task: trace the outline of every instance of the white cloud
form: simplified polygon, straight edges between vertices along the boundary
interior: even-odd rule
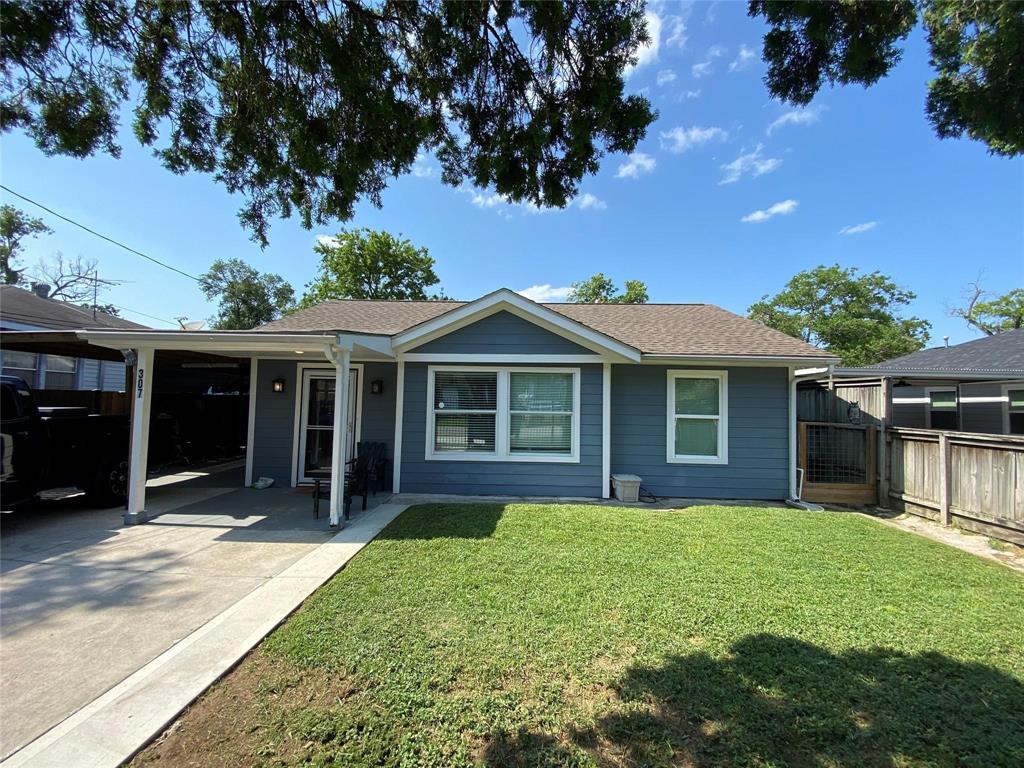
[[[471,201],[473,205],[485,209],[491,209],[505,205],[510,205],[509,200],[496,192],[484,195],[481,191],[471,190]]]
[[[423,153],[418,153],[411,169],[414,176],[421,178],[428,178],[434,175],[434,167],[429,161],[427,156]]]
[[[762,157],[763,144],[758,144],[752,152],[739,155],[734,161],[722,165],[723,176],[719,183],[721,185],[733,183],[739,180],[746,175],[757,177],[772,172],[780,167],[783,161],[777,158]]]
[[[707,53],[707,57],[710,59],[719,58],[723,56],[727,53],[727,48],[722,45],[717,44],[710,47]]]
[[[638,178],[642,175],[653,172],[656,166],[656,161],[653,157],[641,152],[634,152],[628,156],[627,161],[621,164],[616,175],[617,178]]]
[[[665,44],[670,47],[675,47],[680,49],[684,48],[688,40],[685,19],[681,16],[670,16],[665,19],[664,25],[667,29]]]
[[[686,90],[679,93],[676,100],[680,101],[699,98],[701,95],[701,89],[696,89],[694,90]]]
[[[748,223],[757,223],[765,221],[778,215],[788,215],[794,212],[798,206],[798,201],[790,199],[773,204],[768,209],[757,210],[741,218],[741,222]]]
[[[807,107],[790,111],[785,113],[772,122],[766,131],[769,135],[779,128],[789,125],[804,125],[816,123],[820,118],[823,108],[819,107]]]
[[[329,246],[336,246],[339,242],[335,236],[327,235],[317,235],[316,240],[317,244]]]
[[[677,77],[676,73],[670,69],[664,69],[666,70],[661,70],[657,73],[656,82],[659,87],[675,81]]]
[[[564,301],[568,297],[572,290],[571,286],[556,287],[549,284],[543,284],[541,285],[534,285],[522,290],[517,291],[518,294],[536,302],[557,302]]]
[[[839,234],[846,235],[853,235],[863,233],[874,229],[877,225],[877,221],[869,221],[855,225],[845,226],[839,231]]]
[[[713,63],[710,61],[704,61],[691,66],[691,73],[694,78],[699,79],[704,77],[713,73],[714,69]]]
[[[607,203],[590,193],[583,193],[578,199],[578,203],[577,204],[580,210],[603,210],[607,209]]]
[[[741,45],[736,59],[729,64],[729,72],[735,72],[744,70],[751,64],[756,57],[754,49],[745,45]]]
[[[634,53],[636,60],[635,64],[626,67],[624,75],[628,77],[635,70],[657,61],[661,42],[662,19],[657,13],[651,10],[646,10],[645,17],[649,41],[640,45]]]
[[[706,127],[693,126],[689,128],[678,126],[668,131],[660,132],[661,147],[677,154],[685,152],[695,147],[700,146],[714,140],[722,141],[728,137],[727,132],[718,127]]]

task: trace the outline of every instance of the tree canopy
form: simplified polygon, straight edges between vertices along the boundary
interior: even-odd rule
[[[211,328],[226,330],[243,330],[253,328],[278,318],[293,305],[294,289],[283,278],[275,274],[261,274],[242,259],[216,260],[208,271],[200,276],[200,287],[207,299],[219,299],[218,313],[211,321]]]
[[[844,366],[864,366],[907,354],[922,348],[928,341],[930,324],[921,318],[902,316],[903,308],[916,298],[914,293],[900,288],[887,276],[877,271],[867,274],[858,274],[858,269],[821,266],[799,273],[789,280],[783,290],[774,296],[765,296],[748,309],[749,317],[782,332],[828,350],[839,356]]]
[[[52,233],[52,229],[45,224],[41,219],[28,216],[22,211],[7,203],[0,207],[0,274],[0,278],[4,284],[19,285],[22,281],[23,268],[17,268],[16,263],[21,254],[23,239]]]
[[[351,230],[343,230],[331,238],[321,238],[313,250],[321,257],[316,278],[306,286],[306,290],[299,304],[299,308],[305,308],[332,299],[362,299],[427,300],[444,296],[428,295],[427,290],[440,282],[434,270],[434,261],[426,248],[414,246],[408,239],[400,239],[387,232],[359,228]]]
[[[205,172],[246,200],[239,218],[265,246],[271,218],[298,213],[305,227],[352,218],[355,202],[366,197],[378,206],[389,179],[409,171],[421,150],[435,153],[445,182],[491,187],[510,200],[560,208],[575,196],[582,177],[595,173],[605,152],[632,152],[656,116],[646,97],[625,94],[623,74],[647,36],[642,0],[607,3],[567,0],[557,3],[370,0],[292,0],[288,2],[209,3],[105,0],[0,1],[0,122],[4,131],[23,129],[45,153],[85,157],[100,151],[119,156],[118,132],[123,106],[132,105],[134,136],[175,173]]]
[[[803,0],[751,0],[748,15],[765,19],[770,28],[764,37],[763,57],[768,66],[765,81],[772,96],[806,106],[826,83],[873,85],[899,62],[903,51],[899,44],[911,32],[920,17],[927,34],[932,64],[938,75],[929,83],[925,110],[939,138],[967,136],[985,143],[993,154],[1012,156],[1024,153],[1024,67],[1019,66],[1024,53],[1024,4],[1017,0],[847,0],[840,2],[807,2]]]
[[[649,297],[645,282],[638,280],[626,280],[623,293],[616,293],[616,289],[613,281],[602,273],[598,273],[585,280],[572,283],[572,289],[567,298],[569,302],[584,303],[614,303],[637,304],[647,303]]]
[[[977,282],[971,285],[966,305],[952,309],[950,315],[963,318],[969,325],[987,335],[993,335],[1003,331],[1024,328],[1024,289],[1016,288],[1002,295],[996,295],[985,292]]]

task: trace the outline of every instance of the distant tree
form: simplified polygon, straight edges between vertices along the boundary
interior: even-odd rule
[[[313,249],[320,257],[319,271],[315,279],[307,285],[298,307],[304,308],[332,299],[363,299],[426,300],[437,297],[427,295],[427,289],[440,282],[434,270],[434,261],[426,248],[414,246],[408,239],[399,239],[387,232],[358,228],[350,230],[341,230],[334,238],[321,238]]]
[[[294,289],[283,278],[275,274],[262,274],[239,258],[225,260],[217,260],[206,273],[200,276],[200,287],[208,300],[219,299],[218,313],[210,322],[213,329],[236,330],[250,329],[276,319],[291,308],[294,298]]]
[[[970,326],[988,335],[993,335],[1002,331],[1024,328],[1024,289],[1016,288],[1001,296],[996,296],[983,290],[979,283],[975,282],[970,285],[965,306],[952,309],[950,315],[964,319]]]
[[[20,210],[10,205],[5,204],[0,209],[0,273],[4,284],[17,285],[21,283],[23,269],[16,268],[15,262],[21,256],[22,242],[25,238],[52,233],[52,229],[39,218],[30,217]]]
[[[925,110],[939,138],[964,136],[986,143],[991,153],[1009,156],[1024,154],[1024,68],[1019,64],[1024,53],[1024,4],[1018,0],[849,0],[838,2],[805,2],[801,0],[751,0],[748,15],[763,18],[770,28],[764,37],[763,57],[769,68],[764,79],[772,96],[806,106],[826,83],[872,85],[888,74],[904,53],[898,43],[906,38],[917,22],[919,11],[928,37],[932,63],[938,74],[929,84]]]
[[[877,271],[860,276],[856,268],[843,269],[838,264],[829,267],[821,266],[799,273],[789,280],[783,290],[774,296],[765,296],[748,309],[749,317],[775,329],[835,353],[846,367],[869,365],[921,349],[928,342],[930,323],[919,318],[902,316],[901,310],[917,297],[913,293],[900,288],[888,277]]]
[[[59,250],[54,257],[42,260],[36,265],[34,277],[50,286],[49,298],[74,303],[84,303],[91,309],[100,294],[118,283],[98,276],[98,260],[78,256],[73,259],[66,259]]]
[[[624,293],[617,294],[613,281],[602,273],[598,273],[585,280],[572,283],[572,289],[567,298],[568,301],[578,303],[614,303],[637,304],[646,303],[649,299],[645,283],[639,280],[626,280]]]
[[[118,157],[121,116],[132,114],[134,136],[175,173],[204,172],[246,199],[239,219],[264,246],[270,221],[298,212],[304,227],[351,218],[357,201],[367,198],[377,206],[389,181],[410,171],[420,150],[433,151],[442,169],[442,180],[456,186],[466,181],[516,201],[563,208],[576,194],[582,177],[596,172],[606,152],[632,152],[657,116],[645,96],[625,92],[625,74],[640,45],[649,41],[642,0],[615,2],[462,2],[383,0],[291,0],[287,2],[171,2],[108,0],[57,2],[4,0],[0,6],[0,126],[25,131],[45,153],[85,157],[100,151]]]

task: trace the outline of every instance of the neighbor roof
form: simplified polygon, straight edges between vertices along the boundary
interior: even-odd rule
[[[751,320],[709,304],[567,304],[554,303],[540,305],[649,355],[805,357],[811,359],[832,358],[829,353]],[[466,302],[432,301],[332,300],[292,314],[256,329],[262,332],[340,332],[395,335],[463,306]]]
[[[1015,329],[949,347],[939,347],[923,350],[870,366],[853,369],[836,369],[835,375],[890,375],[905,376],[940,375],[955,378],[970,378],[974,376],[1018,378],[1024,376],[1024,329]]]
[[[101,312],[94,313],[90,310],[63,301],[40,297],[33,292],[11,285],[0,285],[0,327],[12,329],[9,323],[37,328],[65,330],[92,329],[148,329],[146,326]]]

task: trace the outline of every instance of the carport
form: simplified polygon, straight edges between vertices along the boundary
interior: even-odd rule
[[[244,482],[248,487],[253,481],[252,463],[258,367],[261,360],[326,361],[335,371],[333,442],[333,457],[341,456],[345,429],[343,419],[348,410],[349,373],[354,351],[363,359],[394,359],[387,337],[360,334],[326,333],[286,333],[235,331],[138,331],[85,330],[76,332],[77,337],[94,346],[121,352],[132,366],[130,393],[132,405],[131,445],[129,463],[128,501],[125,524],[145,523],[150,517],[146,504],[146,480],[151,404],[156,352],[199,353],[250,361],[250,395],[247,437],[247,461]],[[342,461],[334,460],[331,465],[330,490],[330,525],[338,528],[342,518],[345,475]]]

